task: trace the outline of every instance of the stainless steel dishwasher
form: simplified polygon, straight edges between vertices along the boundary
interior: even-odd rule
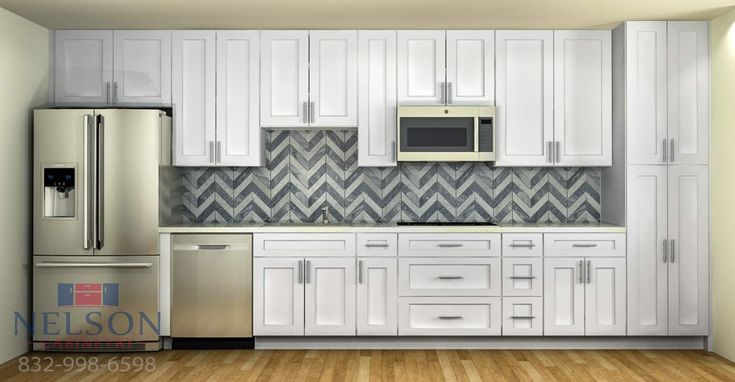
[[[171,333],[173,338],[241,338],[252,337],[252,235],[242,234],[181,234],[172,236],[172,320]]]

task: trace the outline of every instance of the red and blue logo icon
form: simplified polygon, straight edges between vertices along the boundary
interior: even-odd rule
[[[119,284],[115,283],[57,283],[57,306],[62,307],[72,307],[76,306],[83,307],[100,307],[105,306],[114,307],[119,306]]]

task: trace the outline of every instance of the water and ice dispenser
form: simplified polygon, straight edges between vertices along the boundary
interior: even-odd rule
[[[76,200],[75,193],[75,169],[68,167],[43,168],[44,186],[44,216],[47,218],[65,218],[74,217]]]

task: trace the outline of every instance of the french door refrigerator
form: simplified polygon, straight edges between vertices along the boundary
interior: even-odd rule
[[[158,239],[159,167],[163,153],[161,149],[172,120],[159,110],[119,109],[43,109],[34,111],[34,165],[33,294],[33,346],[35,350],[84,351],[125,351],[156,350],[160,349],[158,288],[159,278],[159,243]]]

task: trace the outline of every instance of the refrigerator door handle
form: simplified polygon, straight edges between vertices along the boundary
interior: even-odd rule
[[[41,268],[149,268],[153,266],[153,263],[146,263],[110,262],[104,263],[88,262],[40,262],[35,264],[36,267]]]
[[[98,114],[97,119],[97,132],[96,153],[97,157],[96,164],[96,193],[95,210],[96,214],[95,219],[96,235],[96,242],[95,249],[102,249],[104,246],[104,117]]]
[[[91,138],[93,135],[93,115],[86,114],[84,117],[84,154],[83,182],[83,228],[84,234],[83,245],[83,249],[88,250],[92,249],[93,235],[92,226],[90,222],[91,218],[91,211],[93,210],[90,197],[92,192],[90,178],[92,174],[91,167]]]

